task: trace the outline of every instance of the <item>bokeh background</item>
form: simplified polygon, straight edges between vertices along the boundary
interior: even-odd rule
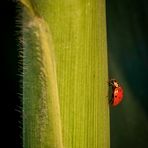
[[[116,78],[120,82],[124,89],[124,99],[122,103],[118,106],[114,108],[110,106],[111,140],[111,148],[148,148],[148,0],[106,0],[107,4],[107,26],[108,46],[109,60],[108,58],[109,70],[109,74],[110,78]],[[0,117],[2,126],[0,126],[1,130],[0,134],[1,138],[1,145],[4,144],[4,147],[10,147],[21,148],[21,123],[20,102],[18,93],[20,88],[18,84],[19,79],[18,74],[18,49],[16,37],[17,33],[19,29],[16,25],[16,14],[19,12],[16,12],[16,4],[11,0],[6,0],[1,2],[0,7],[0,48],[1,78],[1,95],[0,99],[1,99],[0,107],[2,115]]]
[[[120,82],[124,89],[124,100],[120,105],[115,108],[110,108],[111,144],[111,148],[148,148],[148,0],[107,0],[107,27],[108,43],[108,47],[109,61],[108,59],[109,67],[109,74],[110,78],[116,78]]]

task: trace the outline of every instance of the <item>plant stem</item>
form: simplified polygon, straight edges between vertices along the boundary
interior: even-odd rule
[[[31,8],[30,14],[24,14],[23,18],[24,26],[24,66],[26,70],[24,70],[24,122],[24,142],[25,148],[41,148],[63,148],[110,148],[109,118],[108,91],[108,72],[106,28],[105,0],[46,0],[31,0],[31,4],[27,4],[28,10]]]

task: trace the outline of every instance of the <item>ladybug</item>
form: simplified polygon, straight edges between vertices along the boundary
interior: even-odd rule
[[[110,101],[109,101],[112,106],[116,106],[122,101],[123,97],[123,88],[121,87],[116,79],[112,79],[109,81],[109,85],[112,86],[112,97]]]

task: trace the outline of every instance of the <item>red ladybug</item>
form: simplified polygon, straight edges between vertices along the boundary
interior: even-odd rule
[[[116,106],[122,101],[123,97],[123,89],[119,84],[117,80],[113,79],[112,79],[109,81],[109,85],[113,86],[112,87],[112,97],[110,101],[110,103],[112,106]]]

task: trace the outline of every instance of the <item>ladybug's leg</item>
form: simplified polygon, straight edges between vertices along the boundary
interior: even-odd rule
[[[110,80],[108,81],[109,85],[110,86],[114,86],[114,84],[112,80]]]
[[[109,84],[110,86],[114,86],[114,85],[111,81]]]
[[[112,97],[109,101],[109,104],[113,104],[114,99]]]
[[[109,101],[110,104],[113,104],[114,100],[114,94],[112,92],[112,96],[110,100]]]

